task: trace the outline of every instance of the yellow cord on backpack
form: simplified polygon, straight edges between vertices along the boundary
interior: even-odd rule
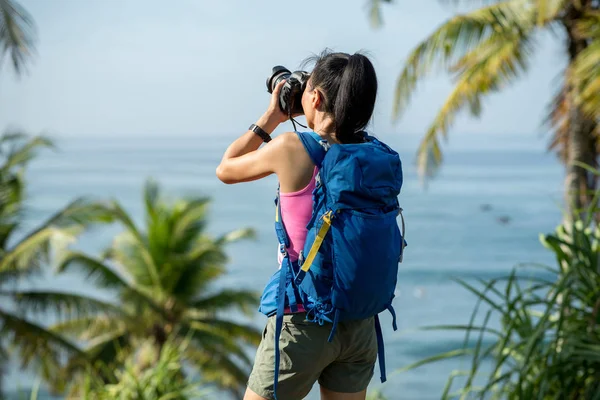
[[[301,268],[304,272],[308,272],[314,260],[331,225],[331,221],[332,211],[328,211],[322,218],[323,222],[312,245],[308,255],[303,264]]]

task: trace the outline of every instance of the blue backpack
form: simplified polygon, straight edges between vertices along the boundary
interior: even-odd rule
[[[313,214],[307,226],[308,231],[305,246],[296,262],[291,261],[287,253],[290,242],[282,222],[279,204],[279,191],[276,200],[276,231],[283,257],[282,267],[272,276],[263,293],[259,310],[267,316],[276,315],[274,392],[276,397],[280,363],[279,342],[285,307],[296,313],[301,303],[307,312],[307,320],[322,324],[326,322],[332,323],[329,341],[333,339],[339,321],[366,319],[374,316],[378,347],[378,356],[382,383],[386,378],[383,339],[378,314],[389,309],[393,319],[393,329],[397,330],[395,313],[392,304],[397,280],[398,264],[402,259],[405,242],[403,217],[401,235],[396,218],[403,215],[397,199],[403,182],[401,162],[398,153],[374,137],[364,134],[365,142],[358,144],[329,144],[313,132],[297,132],[299,137],[312,160],[319,170],[316,187],[313,193]]]

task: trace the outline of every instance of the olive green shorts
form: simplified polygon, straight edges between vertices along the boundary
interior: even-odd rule
[[[277,394],[280,400],[299,400],[307,396],[316,381],[323,387],[335,392],[348,393],[360,392],[366,389],[372,377],[377,356],[377,343],[373,317],[364,320],[340,322],[338,326],[332,342],[327,342],[332,325],[328,323],[320,325],[306,321],[304,313],[290,315],[285,315],[280,341],[280,368]],[[257,394],[267,399],[275,399],[273,393],[275,357],[274,349],[275,317],[269,317],[262,339],[258,348],[253,369],[248,382],[248,387]]]

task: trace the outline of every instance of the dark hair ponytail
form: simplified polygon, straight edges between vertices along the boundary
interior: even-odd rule
[[[367,57],[358,53],[351,55],[344,53],[332,53],[327,50],[319,56],[313,59],[316,63],[311,76],[312,87],[321,89],[325,98],[325,109],[334,118],[336,138],[343,143],[354,143],[362,141],[362,137],[359,133],[366,127],[373,113],[377,91],[377,79],[373,65]]]

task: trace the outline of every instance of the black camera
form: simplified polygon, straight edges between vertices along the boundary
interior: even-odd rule
[[[306,87],[306,84],[310,76],[309,72],[303,71],[296,71],[292,73],[286,68],[282,66],[274,66],[271,75],[266,82],[268,92],[272,93],[277,84],[282,80],[286,79],[286,81],[281,90],[279,97],[279,105],[282,111],[287,115],[291,116],[297,114],[304,114],[301,102],[302,95]]]

